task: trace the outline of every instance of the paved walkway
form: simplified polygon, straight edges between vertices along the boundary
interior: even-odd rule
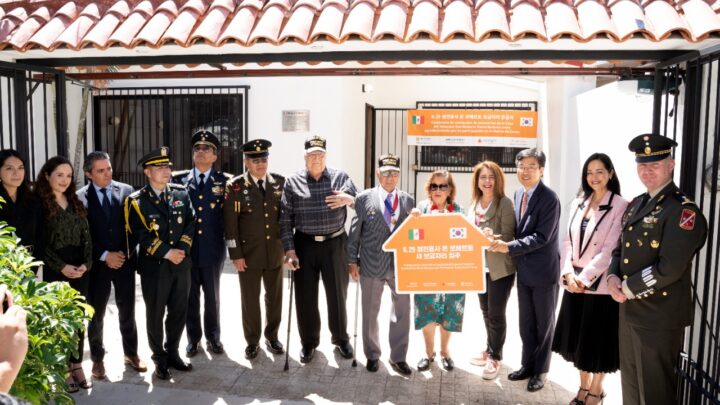
[[[387,365],[387,322],[390,306],[389,289],[384,292],[380,323],[384,354],[379,372],[371,374],[365,370],[361,339],[358,335],[358,367],[352,368],[351,362],[334,353],[327,326],[323,325],[321,344],[313,361],[306,366],[299,363],[299,338],[296,327],[294,309],[290,348],[290,371],[283,371],[285,357],[273,355],[263,349],[252,363],[244,358],[245,345],[240,315],[239,282],[229,261],[225,267],[221,282],[222,296],[221,325],[226,354],[216,355],[202,350],[191,360],[195,369],[189,373],[173,372],[173,380],[163,381],[152,378],[152,365],[145,332],[144,307],[138,281],[136,306],[140,345],[140,356],[149,363],[149,372],[139,374],[122,364],[122,349],[117,322],[117,309],[113,302],[109,305],[105,324],[106,364],[108,380],[96,382],[93,389],[73,394],[79,404],[160,404],[183,405],[220,404],[247,404],[344,403],[367,404],[389,403],[418,405],[427,404],[485,404],[490,405],[513,404],[568,404],[577,389],[578,375],[571,365],[555,354],[545,388],[533,394],[525,390],[526,381],[512,382],[507,380],[507,373],[519,366],[521,345],[518,330],[516,294],[511,295],[508,311],[508,334],[502,371],[499,378],[493,381],[485,381],[480,376],[481,369],[469,364],[468,359],[484,348],[485,335],[478,301],[473,294],[467,297],[463,332],[455,335],[451,343],[451,352],[457,368],[450,372],[443,371],[437,361],[428,372],[417,372],[415,366],[423,354],[423,342],[420,330],[411,332],[408,362],[414,370],[410,379],[402,378]],[[604,403],[611,405],[620,404],[619,372],[607,377],[605,386],[608,396]],[[356,284],[352,281],[348,293],[348,330],[352,337]],[[287,305],[288,291],[286,282],[281,339],[284,345],[287,329]],[[92,366],[86,344],[84,368],[88,377]],[[321,288],[320,302],[321,314],[325,314],[324,293]],[[186,343],[183,338],[180,349],[183,354]]]

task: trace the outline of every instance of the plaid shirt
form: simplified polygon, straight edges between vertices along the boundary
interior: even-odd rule
[[[349,176],[343,171],[326,167],[318,181],[311,177],[306,169],[300,171],[286,179],[281,202],[281,212],[280,221],[282,242],[285,250],[294,250],[293,230],[312,235],[326,235],[334,233],[345,225],[347,213],[346,207],[331,210],[324,199],[332,194],[333,190],[342,191],[354,197],[357,193],[356,188]]]

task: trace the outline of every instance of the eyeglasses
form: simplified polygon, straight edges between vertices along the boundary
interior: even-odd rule
[[[518,171],[533,172],[538,170],[539,168],[539,166],[535,165],[523,166],[525,165],[518,165],[517,168]]]
[[[253,164],[257,165],[258,164],[265,164],[268,162],[268,158],[255,158],[253,159],[249,159],[249,161]]]
[[[383,177],[398,177],[400,176],[400,172],[399,171],[389,170],[388,171],[380,172],[380,175]]]
[[[431,183],[429,189],[431,191],[436,191],[438,190],[443,191],[447,191],[449,188],[449,184],[439,184]]]
[[[202,151],[203,152],[208,152],[212,149],[210,146],[204,145],[193,146],[193,151],[196,152]]]

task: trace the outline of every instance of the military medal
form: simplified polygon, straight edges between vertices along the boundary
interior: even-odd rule
[[[660,243],[658,241],[654,240],[651,241],[651,246],[653,249],[657,249],[660,245]]]
[[[212,209],[214,209],[216,205],[215,203],[210,203],[211,210]]]

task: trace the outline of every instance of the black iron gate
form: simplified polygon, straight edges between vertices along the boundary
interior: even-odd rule
[[[249,88],[245,86],[229,87],[164,87],[116,88],[96,91],[93,98],[94,148],[107,151],[111,156],[115,178],[138,187],[144,184],[144,176],[135,163],[147,152],[162,145],[170,146],[174,169],[186,169],[192,167],[191,145],[190,140],[192,133],[202,129],[210,130],[217,135],[221,143],[217,165],[218,170],[231,173],[241,173],[243,169],[242,156],[236,152],[247,139],[247,97]]]
[[[366,136],[372,137],[365,143],[371,146],[373,154],[366,157],[366,188],[376,185],[374,170],[378,157],[389,152],[401,156],[402,168],[402,176],[398,187],[417,197],[417,177],[419,173],[429,173],[435,170],[444,169],[454,172],[471,172],[474,165],[485,160],[491,160],[499,164],[505,172],[515,172],[515,156],[522,148],[501,147],[421,146],[407,145],[407,108],[375,108],[368,106],[373,115],[367,119],[366,125],[370,125],[371,130],[366,132]],[[491,101],[473,102],[428,102],[422,101],[416,103],[416,109],[472,109],[495,110],[537,110],[537,102],[495,102]]]
[[[690,57],[660,65],[656,70],[653,130],[678,141],[680,145],[676,156],[680,169],[680,188],[694,199],[703,212],[709,223],[708,239],[705,246],[696,256],[692,275],[694,308],[694,321],[687,331],[679,365],[679,404],[720,404],[720,292],[719,261],[720,247],[718,243],[720,224],[719,172],[720,150],[720,50],[703,55],[694,54]]]
[[[45,68],[12,63],[0,62],[0,149],[15,149],[27,159],[26,177],[33,182],[37,173],[42,165],[53,155],[68,155],[67,118],[65,96],[65,78],[63,72]]]

